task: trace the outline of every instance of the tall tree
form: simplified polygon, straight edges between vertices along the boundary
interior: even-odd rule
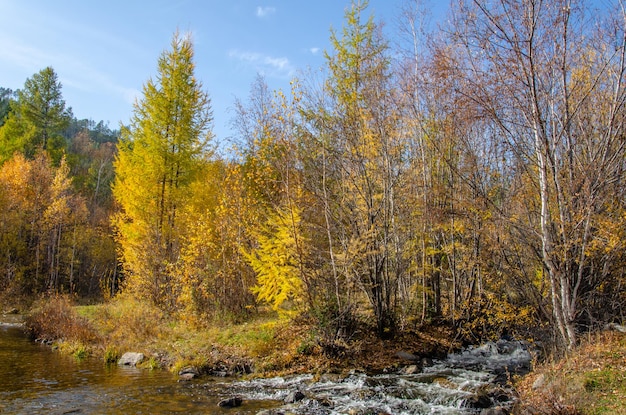
[[[0,129],[0,151],[4,160],[9,159],[16,150],[22,152],[28,157],[32,157],[37,149],[42,149],[48,152],[56,164],[60,161],[65,144],[62,132],[69,124],[72,117],[71,108],[67,108],[62,95],[62,86],[55,71],[51,67],[47,67],[25,81],[24,89],[17,91],[17,99],[14,103],[4,125]]]
[[[311,188],[323,202],[328,234],[328,252],[336,281],[343,280],[348,284],[337,284],[337,289],[345,291],[347,286],[353,286],[362,292],[370,302],[376,321],[378,333],[382,336],[392,335],[395,325],[397,282],[407,269],[402,254],[404,240],[398,226],[398,188],[402,185],[405,169],[404,149],[405,143],[401,135],[387,44],[382,36],[381,27],[374,23],[373,17],[364,20],[367,1],[354,1],[346,11],[345,24],[341,33],[331,32],[333,51],[326,55],[329,75],[324,86],[325,102],[310,102],[310,107],[305,110],[309,131],[307,165],[313,168],[309,176],[313,181]]]
[[[10,107],[11,100],[14,94],[12,90],[7,88],[0,87],[0,128],[4,124],[7,117],[10,111],[11,105]]]
[[[591,260],[589,246],[598,237],[601,227],[599,221],[608,209],[620,202],[611,195],[623,194],[624,124],[626,49],[624,10],[615,13],[612,21],[592,25],[583,1],[561,0],[549,2],[538,0],[493,2],[474,0],[459,2],[455,30],[450,43],[460,59],[451,66],[462,81],[459,85],[471,106],[479,108],[481,116],[490,120],[500,140],[504,140],[518,160],[519,174],[528,178],[532,184],[534,203],[524,217],[508,218],[520,228],[533,229],[525,235],[532,242],[540,264],[539,274],[547,277],[556,332],[564,345],[570,349],[576,344],[578,323],[581,317],[581,299],[594,289],[594,265]]]
[[[179,212],[189,199],[191,186],[197,172],[206,160],[211,132],[212,115],[209,96],[194,75],[193,46],[189,37],[181,37],[178,33],[173,36],[170,50],[163,52],[158,61],[158,74],[155,80],[148,80],[143,89],[143,98],[136,103],[130,127],[123,128],[115,166],[116,176],[113,186],[113,193],[122,210],[114,219],[118,241],[121,247],[121,258],[127,277],[127,287],[138,295],[149,299],[162,306],[172,307],[177,297],[177,288],[172,276],[172,268],[178,260],[184,231],[179,219]]]

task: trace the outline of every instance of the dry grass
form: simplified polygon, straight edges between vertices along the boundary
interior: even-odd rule
[[[626,335],[613,332],[603,332],[587,338],[577,350],[558,362],[543,365],[518,383],[517,387],[521,397],[522,404],[518,410],[519,414],[564,415],[576,414],[587,415],[611,415],[626,414]],[[543,378],[543,385],[532,387],[539,377]]]
[[[59,295],[37,301],[25,322],[27,328],[31,336],[42,341],[55,342],[61,350],[78,358],[86,357],[90,353],[90,349],[99,344],[101,339],[97,331],[87,318],[78,315],[70,297]]]
[[[105,304],[75,307],[80,317],[87,319],[99,334],[102,341],[98,350],[105,361],[112,362],[121,354],[127,351],[140,351],[151,358],[151,364],[156,364],[176,372],[182,367],[193,366],[205,371],[247,373],[253,366],[258,371],[272,370],[288,367],[297,354],[296,347],[302,341],[298,339],[299,331],[290,330],[288,322],[271,313],[263,314],[248,322],[239,324],[225,322],[200,323],[196,320],[165,315],[158,308],[127,296],[120,296]]]
[[[313,373],[335,372],[357,367],[369,370],[378,370],[400,363],[395,353],[402,350],[428,355],[439,349],[447,350],[451,345],[441,341],[452,334],[442,329],[423,330],[418,333],[408,333],[391,341],[382,341],[366,328],[348,342],[342,342],[343,353],[333,357],[325,354],[318,335],[311,322],[304,320],[293,321],[281,318],[267,309],[246,322],[237,324],[227,321],[200,322],[183,317],[169,316],[150,304],[123,295],[103,304],[74,307],[68,298],[60,297],[36,310],[31,317],[38,334],[52,340],[66,339],[59,343],[59,350],[76,356],[95,355],[112,364],[126,351],[143,352],[148,358],[146,365],[150,367],[163,367],[175,372],[186,366],[194,366],[204,373],[233,373],[246,374],[252,371],[258,376],[308,372]]]

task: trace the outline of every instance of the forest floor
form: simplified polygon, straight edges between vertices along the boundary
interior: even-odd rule
[[[331,354],[321,345],[315,328],[303,321],[296,322],[268,313],[242,323],[225,323],[201,324],[197,321],[171,320],[158,310],[124,297],[102,305],[75,306],[66,298],[47,299],[34,308],[26,324],[36,328],[32,335],[53,342],[60,351],[80,358],[91,355],[113,363],[126,351],[143,352],[147,359],[140,365],[149,368],[163,368],[175,373],[189,366],[197,368],[201,375],[262,377],[303,373],[346,373],[350,370],[373,372],[396,369],[414,363],[401,356],[409,354],[419,357],[442,357],[461,346],[452,340],[455,333],[444,325],[423,326],[416,330],[408,330],[390,340],[380,340],[370,331],[359,332],[348,342],[337,341]],[[608,331],[589,335],[576,350],[561,359],[537,364],[532,373],[516,381],[514,385],[519,394],[520,402],[514,413],[522,415],[603,415],[626,414],[626,334]]]
[[[521,404],[518,410],[518,414],[539,415],[626,415],[626,334],[612,331],[605,331],[589,335],[581,341],[581,345],[562,359],[537,365],[534,371],[515,384],[520,397]]]

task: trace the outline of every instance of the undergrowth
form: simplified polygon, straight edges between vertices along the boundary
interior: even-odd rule
[[[67,296],[59,295],[40,300],[35,303],[31,312],[26,319],[25,323],[31,337],[44,341],[66,341],[86,345],[94,343],[99,340],[99,335],[88,319],[79,315],[76,311],[72,304],[71,298]]]
[[[151,304],[137,300],[130,296],[121,295],[105,303],[96,305],[73,305],[70,297],[56,297],[37,305],[29,319],[29,324],[35,337],[57,342],[59,351],[80,358],[90,355],[98,357],[108,364],[115,364],[124,352],[140,352],[147,356],[141,366],[149,368],[161,367],[176,373],[189,366],[195,367],[200,373],[217,375],[230,374],[261,376],[283,375],[289,373],[321,373],[355,367],[377,370],[396,363],[395,350],[402,346],[428,355],[445,338],[450,338],[450,332],[432,332],[432,339],[426,332],[414,333],[394,340],[384,341],[377,339],[373,328],[363,327],[359,335],[350,340],[334,339],[333,348],[342,347],[341,355],[328,353],[328,338],[319,332],[314,324],[305,319],[291,320],[280,316],[271,310],[261,310],[245,322],[236,322],[229,319],[202,321],[167,314]]]
[[[580,347],[561,360],[539,366],[533,373],[520,381],[517,387],[521,397],[521,404],[516,413],[522,414],[545,415],[611,415],[626,414],[626,335],[613,332],[604,332],[592,335],[581,343]]]

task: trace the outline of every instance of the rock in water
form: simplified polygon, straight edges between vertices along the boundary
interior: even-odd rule
[[[136,366],[136,365],[142,361],[143,361],[144,357],[143,353],[129,352],[125,352],[122,356],[118,361],[118,365]]]
[[[218,404],[219,407],[228,408],[232,408],[241,406],[244,400],[240,397],[236,396],[237,397],[233,397],[221,400]]]
[[[184,382],[191,381],[196,376],[192,373],[184,373],[180,375],[179,376],[178,382]]]
[[[289,404],[295,403],[298,402],[302,400],[306,397],[305,394],[300,391],[291,391],[284,400],[284,403]]]
[[[184,377],[193,379],[193,378],[201,376],[199,371],[196,367],[192,366],[188,366],[180,370],[178,374],[181,378]]]

